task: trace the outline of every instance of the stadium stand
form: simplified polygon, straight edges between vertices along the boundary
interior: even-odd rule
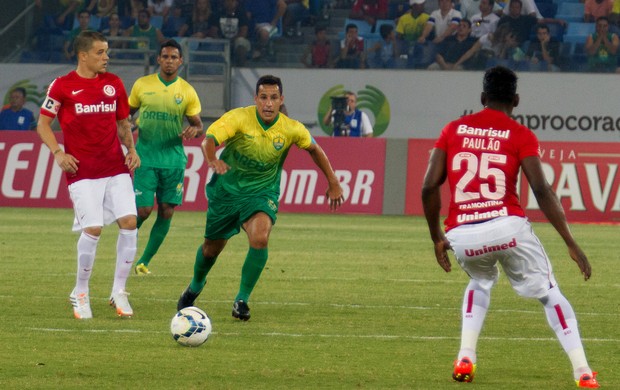
[[[573,22],[584,22],[584,3],[564,1],[559,4],[557,13],[555,17],[566,21],[570,23]]]

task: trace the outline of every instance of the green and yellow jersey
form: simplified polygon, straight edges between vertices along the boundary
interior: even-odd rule
[[[180,135],[183,129],[183,121],[185,116],[199,115],[201,111],[201,104],[195,89],[187,82],[178,76],[173,82],[164,82],[157,73],[138,78],[129,96],[129,105],[134,108],[140,108],[138,141],[136,147],[142,166],[158,168],[185,168],[187,160]]]
[[[207,131],[207,137],[213,137],[217,145],[225,143],[225,147],[220,158],[232,168],[224,175],[214,175],[208,186],[214,188],[219,195],[221,189],[226,193],[234,195],[246,196],[266,193],[279,194],[281,173],[284,162],[291,146],[296,145],[302,149],[306,149],[315,141],[303,124],[280,113],[270,126],[266,125],[259,116],[255,105],[232,110],[228,112],[210,126]]]

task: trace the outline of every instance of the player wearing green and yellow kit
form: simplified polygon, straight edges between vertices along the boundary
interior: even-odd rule
[[[139,276],[150,273],[148,265],[167,235],[175,207],[182,204],[184,173],[187,161],[182,141],[203,135],[203,129],[200,117],[201,105],[197,93],[190,84],[178,76],[178,70],[183,61],[181,45],[174,40],[168,40],[161,45],[157,59],[161,72],[139,78],[133,86],[129,99],[132,114],[139,110],[139,131],[136,149],[144,164],[134,173],[134,184],[138,214],[138,229],[150,215],[153,209],[155,196],[158,204],[156,220],[151,230],[148,242],[143,254],[136,264],[135,271]],[[183,128],[184,117],[188,120],[190,126]]]
[[[208,164],[214,173],[206,188],[208,200],[207,218],[204,239],[196,254],[193,279],[178,301],[177,309],[192,306],[206,283],[206,277],[228,240],[242,229],[247,233],[249,248],[241,273],[240,287],[234,302],[232,316],[247,321],[250,317],[248,299],[267,261],[269,236],[276,219],[282,168],[290,147],[294,145],[308,152],[317,166],[324,174],[328,182],[327,196],[331,210],[337,209],[344,201],[342,189],[325,153],[302,124],[279,112],[284,100],[281,80],[274,76],[262,76],[256,83],[255,106],[234,109],[226,113],[209,127],[202,148]],[[225,143],[225,147],[218,160],[215,151],[217,146]]]

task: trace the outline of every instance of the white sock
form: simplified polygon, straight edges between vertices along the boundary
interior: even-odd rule
[[[475,363],[477,358],[476,351],[477,343],[486,315],[490,302],[490,291],[484,289],[480,284],[473,280],[470,280],[464,295],[462,310],[462,322],[461,345],[458,357],[460,359],[467,356]]]
[[[77,274],[75,290],[76,294],[89,293],[89,281],[92,273],[99,237],[90,235],[82,231],[77,243]]]
[[[127,280],[137,251],[137,229],[132,230],[120,229],[117,241],[117,256],[114,280],[112,291],[117,292],[125,289]]]
[[[551,288],[547,297],[540,299],[544,306],[546,316],[549,324],[555,333],[563,348],[572,363],[575,379],[579,379],[580,376],[585,373],[591,373],[582,344],[579,332],[577,320],[574,312],[570,304],[560,291],[558,287]]]

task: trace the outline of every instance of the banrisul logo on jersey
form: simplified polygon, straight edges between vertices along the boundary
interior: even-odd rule
[[[382,91],[375,87],[367,84],[363,90],[353,91],[357,96],[357,109],[363,111],[368,114],[373,125],[373,136],[379,136],[385,132],[388,128],[390,120],[390,105],[386,97]],[[332,126],[323,124],[323,119],[326,113],[331,107],[332,102],[331,97],[343,96],[345,92],[350,90],[345,89],[344,85],[336,85],[329,89],[321,98],[318,107],[318,122],[325,133],[331,135],[333,131]]]

